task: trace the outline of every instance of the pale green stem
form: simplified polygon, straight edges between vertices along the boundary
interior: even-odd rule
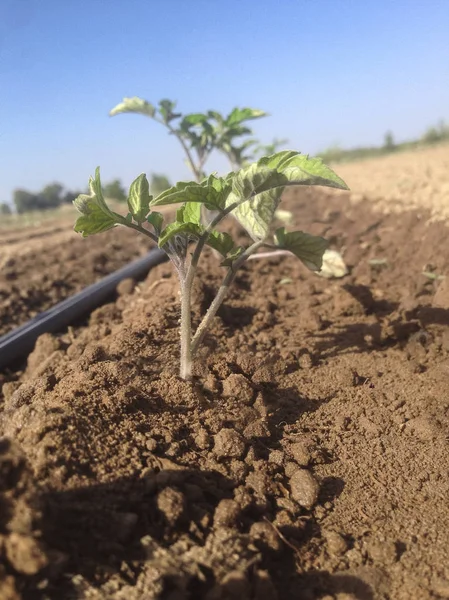
[[[194,357],[198,349],[218,310],[223,302],[236,275],[237,271],[242,264],[264,244],[263,240],[256,242],[246,249],[233,264],[229,269],[214,299],[197,329],[191,343],[191,356]]]
[[[145,228],[141,225],[137,225],[133,223],[127,221],[122,217],[121,216],[122,222],[121,220],[121,224],[125,226],[135,230],[147,236],[148,237],[157,244],[158,242],[158,237],[154,234]]]
[[[210,232],[217,223],[223,219],[225,215],[236,207],[233,205],[219,214],[206,229],[204,233],[198,241],[185,277],[180,277],[181,287],[180,285],[181,297],[181,321],[180,325],[181,335],[181,354],[180,377],[185,380],[190,380],[192,375],[191,325],[191,302],[193,281],[200,255],[206,241]]]
[[[181,321],[180,325],[181,345],[180,370],[180,377],[186,381],[191,380],[192,374],[192,363],[191,340],[191,294],[186,291],[186,280],[181,281],[180,289],[181,295]]]

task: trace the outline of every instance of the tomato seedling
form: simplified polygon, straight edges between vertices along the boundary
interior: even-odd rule
[[[320,160],[294,151],[284,151],[263,158],[247,167],[220,178],[213,174],[200,182],[180,182],[156,197],[150,196],[148,181],[145,174],[139,175],[130,186],[128,198],[129,213],[125,216],[115,213],[107,205],[102,194],[99,167],[89,181],[90,193],[78,196],[74,203],[81,215],[76,221],[75,230],[85,237],[121,225],[131,228],[149,237],[165,251],[174,266],[180,280],[181,302],[180,334],[181,338],[180,375],[185,381],[192,378],[192,362],[220,306],[224,300],[239,268],[261,248],[286,250],[299,258],[307,268],[318,272],[322,268],[323,255],[328,245],[324,238],[299,231],[287,232],[283,226],[272,233],[271,226],[285,186],[298,185],[318,185],[348,190],[345,182]],[[191,308],[193,283],[199,261],[205,246],[210,246],[222,256],[221,265],[226,272],[215,297],[195,332],[192,332]],[[252,241],[246,246],[238,246],[228,233],[218,231],[216,227],[231,214],[244,228]],[[155,207],[180,203],[174,221],[164,225],[164,215],[153,210]],[[201,221],[201,205],[217,215],[205,226]],[[188,253],[191,243],[193,251]]]
[[[257,140],[250,138],[242,142],[240,138],[252,136],[252,131],[245,122],[267,116],[264,111],[251,108],[235,108],[226,116],[214,110],[210,110],[205,113],[195,113],[184,115],[176,110],[176,103],[167,99],[160,100],[157,106],[139,97],[127,97],[110,111],[110,116],[126,113],[136,113],[150,118],[166,127],[169,133],[175,137],[181,145],[186,157],[186,162],[198,183],[205,177],[204,166],[213,151],[217,150],[227,157],[234,171],[250,160],[249,147],[257,145]],[[275,139],[274,144],[281,143]],[[258,150],[264,147],[258,146]]]

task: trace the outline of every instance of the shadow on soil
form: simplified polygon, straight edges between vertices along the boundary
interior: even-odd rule
[[[216,472],[163,470],[144,479],[122,478],[108,484],[95,485],[63,492],[48,492],[44,499],[45,510],[42,525],[43,540],[49,547],[62,553],[65,558],[61,563],[61,570],[56,578],[50,577],[50,584],[45,591],[47,598],[75,597],[80,590],[72,581],[74,573],[80,575],[93,587],[99,586],[116,574],[124,584],[134,586],[149,557],[139,540],[148,535],[162,548],[167,550],[182,537],[188,541],[186,547],[204,546],[206,538],[215,532],[210,526],[216,506],[221,499],[232,497],[232,482]],[[319,526],[312,519],[294,527],[279,529],[282,539],[280,550],[275,551],[254,540],[255,563],[270,573],[275,587],[280,595],[294,593],[297,598],[319,598],[326,593],[351,593],[359,600],[372,600],[374,597],[369,586],[356,577],[318,572],[297,574],[297,566],[301,561],[301,550],[315,537],[320,535]],[[161,570],[167,592],[176,588],[181,595],[175,596],[188,600],[206,598],[213,587],[217,593],[217,575],[210,566],[199,564],[199,572],[205,574],[204,578],[199,578],[180,570],[173,581],[173,571],[167,571],[165,578],[163,561]],[[173,522],[169,521],[158,505],[158,495],[166,487],[178,489],[186,500],[182,515]],[[326,501],[340,495],[344,482],[335,478],[324,480],[320,500]],[[261,600],[266,597],[251,591],[248,596],[240,590],[227,589],[229,584],[224,584],[218,598],[250,599]],[[237,536],[248,530],[249,524],[242,514],[242,520],[237,519],[235,532]],[[29,586],[29,594],[25,593],[24,598],[36,598]],[[251,568],[246,574],[250,582],[254,575]],[[237,556],[236,569],[241,562]]]

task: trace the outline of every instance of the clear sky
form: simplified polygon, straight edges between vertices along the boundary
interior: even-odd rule
[[[108,116],[108,111],[126,96],[141,96],[154,103],[163,97],[177,100],[181,112],[195,112],[212,109],[228,113],[235,105],[264,109],[272,116],[253,123],[256,136],[267,144],[275,136],[289,139],[289,147],[311,155],[337,142],[346,147],[381,143],[386,130],[392,130],[397,140],[416,137],[441,118],[449,120],[449,0],[230,0],[219,2],[203,0],[0,0],[0,201],[9,201],[15,186],[37,191],[45,184],[57,180],[71,188],[85,187],[88,177],[100,164],[103,182],[119,176],[126,185],[141,172],[165,173],[173,180],[189,177],[176,141],[158,124],[139,115]],[[225,163],[216,158],[209,163],[209,170],[225,169]]]

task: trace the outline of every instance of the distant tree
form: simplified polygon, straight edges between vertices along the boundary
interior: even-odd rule
[[[114,199],[121,202],[125,202],[127,199],[127,195],[123,186],[119,179],[116,179],[111,182],[105,185],[103,191],[105,197],[108,198]]]
[[[430,127],[424,134],[422,137],[422,142],[430,144],[438,142],[441,138],[441,134],[436,127]]]
[[[157,174],[153,173],[150,180],[150,191],[153,196],[157,196],[169,188],[171,184],[169,180],[165,175],[161,174]]]
[[[16,209],[17,213],[21,214],[29,211],[38,210],[42,208],[40,199],[38,195],[22,189],[17,189],[13,191],[13,202]]]
[[[388,150],[390,151],[395,149],[396,148],[396,144],[395,144],[393,135],[391,131],[387,131],[384,137],[384,149]]]
[[[63,185],[57,182],[55,182],[45,186],[38,195],[40,200],[40,208],[44,209],[47,208],[55,208],[62,203],[62,194],[64,189]]]
[[[5,215],[10,215],[12,212],[11,207],[8,203],[4,202],[2,203],[0,203],[0,214]]]

